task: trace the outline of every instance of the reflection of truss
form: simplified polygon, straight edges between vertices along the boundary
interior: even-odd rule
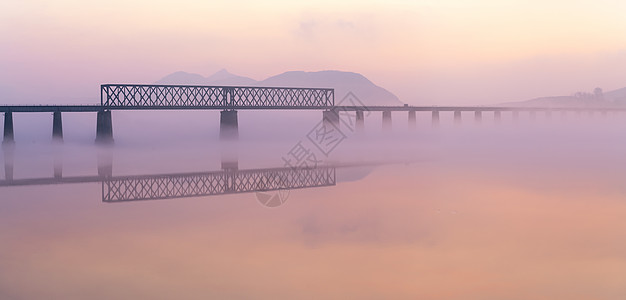
[[[334,90],[321,88],[290,88],[268,87],[233,87],[205,86],[159,85],[146,85],[106,84],[101,86],[101,105],[108,109],[149,109],[206,108],[224,109],[253,108],[289,108],[293,109],[306,108],[322,108],[334,106]]]
[[[200,173],[115,177],[103,179],[102,198],[104,202],[113,202],[177,198],[253,192],[328,186],[336,185],[335,168],[276,168],[274,169],[265,169]]]

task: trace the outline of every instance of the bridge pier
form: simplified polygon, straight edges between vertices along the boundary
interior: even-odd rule
[[[460,125],[462,121],[461,112],[462,111],[454,111],[454,121],[455,125]]]
[[[439,125],[440,118],[439,117],[439,111],[437,110],[433,110],[432,113],[432,127],[438,127]]]
[[[3,144],[13,144],[14,142],[14,132],[13,121],[12,112],[8,111],[10,112],[5,112],[4,117],[4,127]]]
[[[546,119],[550,120],[552,117],[552,113],[550,109],[549,109],[545,111],[545,115]]]
[[[500,124],[501,122],[501,112],[499,111],[494,111],[494,121],[496,124]]]
[[[4,165],[5,179],[5,180],[9,181],[13,180],[14,168],[14,156],[15,144],[11,143],[7,143],[9,144],[3,144]]]
[[[239,152],[239,146],[237,141],[225,141],[220,143],[221,165],[222,170],[229,171],[234,171],[238,170]]]
[[[536,118],[536,112],[534,111],[530,111],[529,114],[531,120],[535,120]]]
[[[234,171],[238,170],[238,158],[236,153],[234,154],[225,154],[223,151],[222,155],[221,166],[222,170],[229,171]]]
[[[323,121],[325,126],[330,125],[335,126],[339,130],[340,124],[339,112],[335,110],[325,110],[327,111],[323,111]],[[357,113],[357,117],[358,119],[358,115]]]
[[[54,112],[53,113],[53,124],[52,137],[54,141],[57,141],[62,142],[63,140],[62,118],[60,111],[56,111]]]
[[[391,111],[383,111],[382,114],[382,129],[388,131],[392,129],[392,122],[391,115]]]
[[[97,114],[96,142],[98,144],[112,144],[113,142],[112,119],[110,110],[100,110]]]
[[[517,122],[519,119],[519,111],[515,110],[513,111],[512,112],[512,116],[513,122]]]
[[[97,159],[98,176],[108,178],[108,177],[112,177],[113,165],[113,154],[110,149],[102,149],[98,152]]]
[[[98,167],[98,176],[103,177],[112,177],[112,172],[113,168],[112,163],[108,164],[99,164]]]
[[[63,168],[63,146],[60,144],[56,144],[58,145],[53,145],[53,177],[56,179],[60,179],[62,178]]]
[[[357,133],[358,132],[364,132],[364,111],[362,110],[357,110],[356,113],[356,120],[355,125]]]
[[[238,140],[238,118],[236,110],[224,110],[220,112],[220,140]]]
[[[475,113],[475,122],[476,124],[480,124],[482,121],[482,111],[478,110],[476,110]]]
[[[60,160],[56,160],[54,161],[53,170],[53,175],[55,179],[61,179],[62,177],[62,172],[63,168],[62,161]]]
[[[408,125],[409,129],[415,129],[416,127],[416,111],[414,110],[410,110],[408,113]]]

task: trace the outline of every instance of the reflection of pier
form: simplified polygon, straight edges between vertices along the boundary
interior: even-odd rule
[[[177,198],[207,196],[292,189],[332,186],[336,185],[335,168],[329,167],[321,168],[279,168],[236,170],[228,170],[209,172],[125,176],[110,176],[102,172],[97,176],[64,177],[58,176],[47,178],[13,179],[9,177],[4,180],[0,180],[0,187],[82,183],[102,182],[102,202],[118,202],[142,200],[170,199]]]

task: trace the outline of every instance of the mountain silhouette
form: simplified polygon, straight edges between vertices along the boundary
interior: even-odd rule
[[[155,84],[178,85],[253,85],[257,83],[257,81],[251,78],[235,75],[229,72],[225,69],[221,69],[221,70],[207,77],[205,77],[199,74],[191,73],[181,71],[170,74],[155,82]]]
[[[401,105],[403,104],[395,95],[383,88],[376,85],[361,74],[351,72],[335,71],[320,71],[316,72],[290,71],[274,76],[268,78],[260,82],[260,85],[267,86],[306,87],[326,87],[335,89],[335,103],[339,105],[341,101],[350,91],[362,102],[366,105]]]
[[[285,72],[268,78],[261,81],[257,81],[251,78],[237,75],[230,73],[227,70],[223,69],[207,77],[198,74],[183,72],[177,72],[170,74],[155,82],[157,84],[203,85],[248,86],[289,87],[302,87],[335,88],[335,103],[340,104],[342,99],[351,91],[364,105],[401,105],[403,104],[395,95],[383,88],[376,85],[362,75],[354,72],[334,71],[321,71],[315,72],[293,71]]]
[[[620,105],[626,105],[626,87],[623,88],[611,91],[605,93],[605,99],[606,99]]]
[[[175,84],[198,85],[202,85],[207,84],[207,79],[201,75],[197,74],[179,71],[168,75],[159,80],[154,83],[157,84],[165,84],[163,85],[171,84]]]

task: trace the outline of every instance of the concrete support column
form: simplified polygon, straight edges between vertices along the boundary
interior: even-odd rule
[[[53,175],[55,179],[60,179],[62,178],[63,168],[63,146],[61,145],[53,145]]]
[[[96,142],[98,144],[109,144],[113,143],[113,137],[112,122],[111,111],[107,110],[100,110],[97,114]]]
[[[238,140],[238,116],[236,110],[224,110],[220,112],[220,140]]]
[[[54,178],[59,179],[63,178],[62,177],[62,168],[63,170],[62,162],[60,161],[56,161],[55,159],[53,167],[54,174]]]
[[[475,113],[475,123],[480,124],[482,121],[482,111],[478,110],[476,110]]]
[[[221,162],[221,166],[222,170],[229,171],[234,171],[238,170],[238,160],[222,160]]]
[[[328,111],[323,111],[323,120],[324,124],[326,124],[334,126],[338,128],[340,127],[340,123],[339,112],[334,110],[326,110]]]
[[[3,144],[4,165],[5,179],[5,180],[9,181],[13,180],[14,168],[14,155],[15,145],[11,143],[7,143],[9,144]]]
[[[408,113],[408,125],[409,129],[415,129],[416,127],[416,111],[412,110],[411,109]]]
[[[550,111],[549,109],[545,111],[545,115],[546,119],[550,120],[552,118],[552,114],[551,109]]]
[[[512,112],[512,118],[514,122],[517,122],[519,119],[519,111],[515,110],[513,111]]]
[[[101,149],[99,150],[97,158],[98,176],[103,177],[112,177],[113,163],[113,157],[112,148],[104,148],[106,149]]]
[[[356,113],[356,120],[355,125],[357,133],[358,132],[364,132],[364,111],[360,110],[357,110]]]
[[[340,125],[339,115],[337,111],[333,110],[326,110],[328,111],[323,111],[323,122],[327,124],[331,124],[337,127],[341,126]]]
[[[103,177],[112,177],[112,171],[113,167],[112,163],[106,164],[107,163],[103,163],[98,165],[98,176]]]
[[[14,134],[13,121],[12,112],[5,112],[4,117],[4,127],[3,144],[13,144],[14,142]]]
[[[54,112],[53,113],[53,127],[52,134],[53,140],[58,141],[63,141],[62,117],[62,116],[60,111],[56,111]]]
[[[500,124],[501,122],[501,111],[494,111],[494,121],[496,124]]]
[[[439,117],[439,111],[437,110],[433,110],[432,113],[432,127],[438,127],[439,125],[440,118]]]
[[[234,171],[238,170],[238,157],[239,159],[238,153],[239,151],[237,142],[230,143],[226,142],[220,144],[221,160],[221,166],[222,170],[229,171]]]
[[[536,118],[536,112],[534,111],[530,111],[529,114],[531,120],[535,120]]]
[[[385,131],[391,130],[392,126],[391,111],[383,111],[382,114],[382,126],[383,130],[387,130]]]
[[[462,111],[454,111],[454,122],[456,125],[460,125],[462,121],[461,112]]]

